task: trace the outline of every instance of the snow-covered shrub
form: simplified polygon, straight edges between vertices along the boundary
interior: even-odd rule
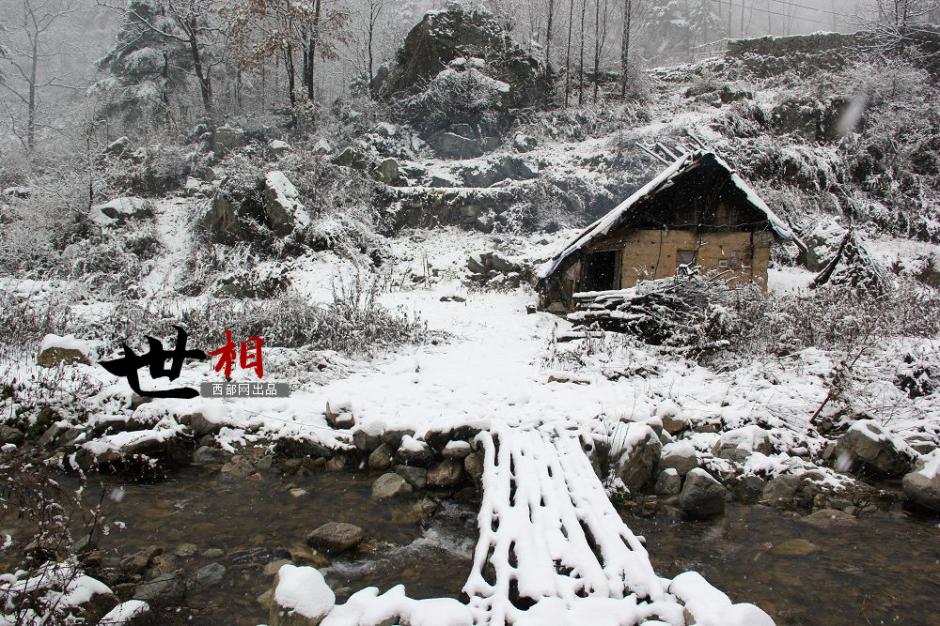
[[[45,336],[52,333],[63,334],[70,324],[71,316],[69,305],[73,301],[72,294],[58,290],[55,296],[45,297],[35,297],[31,294],[20,292],[10,288],[2,288],[0,292],[0,344],[7,346],[21,346],[38,342]]]
[[[910,352],[903,357],[902,362],[898,369],[895,379],[895,385],[907,393],[910,398],[916,398],[928,395],[935,391],[940,383],[937,379],[940,372],[940,361],[935,354],[929,356],[925,350],[920,352]]]
[[[884,294],[855,290],[845,286],[823,286],[810,293],[786,294],[753,301],[753,305],[747,312],[750,329],[740,340],[729,345],[729,350],[743,356],[759,354],[785,354],[811,347],[827,350],[849,351],[888,337],[913,337],[936,338],[940,322],[940,292],[924,287],[909,279],[900,279],[890,294]]]
[[[0,574],[0,623],[22,626],[37,624],[85,624],[80,607],[96,594],[110,594],[110,589],[100,582],[84,574],[74,551],[72,529],[78,529],[93,542],[99,530],[100,510],[91,510],[84,506],[79,495],[83,488],[74,493],[65,490],[46,464],[36,462],[23,452],[5,453],[0,466],[0,514],[24,517],[35,531],[32,539],[11,573]],[[21,551],[9,535],[0,535],[0,551]]]
[[[310,347],[347,353],[368,353],[424,340],[427,333],[426,323],[402,311],[387,309],[376,300],[382,283],[377,279],[370,281],[358,278],[348,283],[339,283],[330,303],[316,303],[289,289],[275,298],[260,300],[209,297],[201,299],[195,306],[171,302],[142,303],[135,301],[120,301],[107,316],[92,320],[74,321],[67,330],[88,340],[97,340],[104,344],[103,353],[116,352],[125,341],[134,349],[146,350],[145,333],[159,338],[175,338],[177,324],[186,330],[195,346],[216,345],[226,328],[238,337],[261,336],[272,347]]]
[[[648,104],[643,100],[614,104],[606,103],[595,105],[586,105],[580,108],[555,109],[546,111],[535,111],[522,113],[517,122],[516,130],[535,137],[563,141],[578,141],[591,137],[599,137],[620,132],[626,133],[633,130],[638,126],[651,121],[651,115]]]
[[[156,196],[181,189],[190,174],[201,174],[207,171],[203,156],[184,146],[165,144],[153,144],[137,150],[117,156],[106,157],[101,164],[110,187],[123,190],[128,193],[146,196]]]

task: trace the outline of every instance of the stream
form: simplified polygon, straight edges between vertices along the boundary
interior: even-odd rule
[[[632,516],[625,520],[634,532],[645,537],[653,566],[660,576],[672,577],[686,570],[697,570],[712,584],[729,595],[734,602],[753,602],[773,617],[778,626],[897,624],[924,626],[940,626],[940,519],[908,515],[902,511],[874,512],[849,522],[805,518],[762,506],[729,504],[723,517],[708,522],[674,521],[662,516],[650,519]]]
[[[235,481],[207,468],[190,467],[158,482],[125,483],[118,477],[94,476],[84,495],[89,503],[101,501],[111,528],[99,541],[102,569],[121,570],[121,561],[151,545],[160,548],[159,569],[167,571],[182,570],[185,577],[214,562],[226,568],[220,582],[188,592],[171,613],[160,618],[164,624],[253,625],[267,621],[267,611],[257,598],[272,587],[273,573],[264,571],[267,563],[303,553],[306,534],[329,520],[353,523],[365,529],[365,539],[357,552],[336,556],[328,566],[317,563],[340,602],[361,588],[374,585],[383,590],[402,583],[412,598],[458,597],[471,565],[476,532],[476,503],[443,502],[429,520],[416,520],[412,506],[425,496],[419,492],[397,500],[376,501],[370,496],[375,474],[344,472],[283,476],[272,470]],[[634,532],[645,537],[654,567],[661,576],[670,577],[687,570],[696,570],[737,602],[753,602],[769,613],[779,625],[903,624],[940,626],[940,525],[937,518],[912,516],[901,511],[875,512],[850,522],[813,521],[766,507],[730,504],[723,518],[706,522],[673,520],[662,513],[652,519],[625,513],[625,520]],[[20,546],[28,540],[28,531],[14,519],[1,518],[0,529],[12,533]],[[138,580],[126,578],[107,581],[123,600],[131,596]],[[0,570],[9,571],[13,553],[0,553]],[[75,478],[63,478],[66,487]]]

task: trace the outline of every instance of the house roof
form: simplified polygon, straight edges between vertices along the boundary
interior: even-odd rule
[[[721,159],[712,152],[706,151],[685,152],[668,167],[612,210],[583,230],[566,245],[564,249],[540,267],[538,272],[539,278],[546,278],[555,272],[567,258],[587,245],[605,236],[615,227],[629,221],[640,201],[668,187],[673,179],[690,170],[706,158],[713,159],[716,164],[728,172],[731,182],[745,197],[748,203],[765,215],[772,230],[781,240],[792,241],[797,239],[789,227],[779,218],[741,177]]]

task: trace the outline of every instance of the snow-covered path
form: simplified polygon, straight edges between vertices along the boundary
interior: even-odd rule
[[[141,285],[150,296],[162,295],[175,293],[174,288],[186,266],[185,262],[191,252],[193,241],[191,220],[194,206],[192,201],[180,198],[166,198],[156,201],[154,209],[155,225],[158,237],[163,247],[148,275],[141,281]]]
[[[610,381],[599,374],[590,379],[591,384],[548,382],[552,372],[541,363],[553,333],[568,326],[556,317],[542,313],[526,315],[525,308],[531,297],[522,293],[496,294],[470,294],[466,302],[441,302],[437,292],[424,292],[420,296],[393,294],[386,297],[386,304],[416,308],[432,329],[444,330],[451,335],[446,341],[412,348],[372,364],[369,369],[325,385],[308,385],[282,401],[268,399],[224,405],[234,410],[247,409],[269,429],[283,435],[293,431],[306,436],[329,436],[323,414],[326,404],[351,403],[358,424],[376,427],[410,429],[420,434],[427,430],[467,423],[484,424],[581,423],[594,420],[614,407],[635,407],[643,391],[631,385]]]

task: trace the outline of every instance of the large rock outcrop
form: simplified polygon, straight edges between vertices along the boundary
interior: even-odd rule
[[[380,68],[371,84],[372,92],[382,99],[396,100],[411,123],[417,126],[428,136],[455,125],[469,125],[477,137],[468,137],[467,131],[453,133],[470,142],[494,136],[501,123],[502,114],[511,110],[539,105],[547,101],[551,92],[550,72],[516,43],[493,15],[483,10],[471,9],[453,3],[446,10],[429,12],[408,34],[394,61]]]

